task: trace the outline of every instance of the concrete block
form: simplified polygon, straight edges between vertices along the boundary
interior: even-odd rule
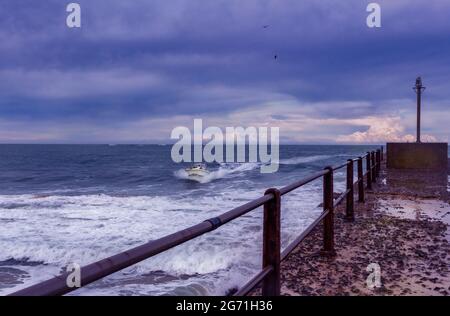
[[[387,168],[396,169],[418,169],[441,170],[448,170],[448,143],[387,143]]]

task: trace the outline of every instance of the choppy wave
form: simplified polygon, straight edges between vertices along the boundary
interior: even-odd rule
[[[211,165],[211,175],[203,179],[189,179],[184,171],[165,158],[171,147],[158,146],[138,148],[136,159],[125,146],[113,147],[104,146],[83,148],[88,154],[78,156],[80,147],[59,147],[52,160],[38,160],[26,170],[35,170],[37,181],[15,182],[30,177],[29,171],[11,170],[11,162],[18,159],[13,155],[10,161],[2,161],[5,172],[10,172],[2,184],[3,191],[0,196],[0,267],[19,272],[16,277],[26,283],[0,288],[1,295],[59,274],[69,263],[88,264],[196,224],[261,196],[268,186],[282,186],[325,164],[327,160],[340,155],[343,151],[333,151],[338,155],[326,155],[334,150],[321,151],[290,148],[280,165],[299,165],[299,167],[280,166],[280,173],[262,177],[254,171],[262,165],[255,163]],[[262,212],[260,208],[216,230],[108,277],[74,293],[81,295],[223,295],[229,288],[242,285],[259,271],[261,263],[262,223]],[[282,247],[294,240],[320,213],[322,182],[316,181],[283,197],[282,226]],[[345,190],[345,170],[339,170],[335,177],[335,191]],[[193,184],[179,179],[210,183],[206,185]],[[74,157],[68,164],[67,157]]]
[[[328,155],[312,155],[314,156],[309,156],[295,157],[287,159],[280,160],[280,164],[283,165],[293,165],[300,164],[309,163],[317,161],[329,159],[330,158],[334,156]]]
[[[279,164],[282,165],[291,165],[304,164],[311,163],[313,162],[326,160],[331,158],[346,157],[351,157],[347,154],[336,154],[332,155],[320,155],[302,156],[294,157],[280,160]]]
[[[213,196],[181,197],[164,197],[134,196],[122,197],[103,195],[62,196],[10,195],[0,196],[0,221],[2,225],[0,232],[0,261],[14,260],[25,262],[43,262],[44,266],[19,265],[21,269],[30,273],[29,284],[57,274],[69,264],[74,262],[83,265],[99,260],[130,248],[161,237],[217,215],[240,204],[244,201],[259,197],[262,192],[233,190]],[[209,294],[223,294],[229,287],[240,285],[259,269],[260,264],[262,212],[256,210],[245,217],[226,225],[219,229],[143,262],[106,279],[110,287],[102,288],[98,286],[84,290],[79,293],[119,293],[112,287],[127,288],[133,293],[144,293],[158,295],[173,291],[181,286],[196,284],[202,287]],[[283,243],[289,242],[320,213],[315,209],[320,199],[317,188],[310,188],[310,191],[290,195],[283,204]],[[168,276],[158,284],[144,284],[152,271],[162,271],[167,275],[176,276],[171,280]],[[7,294],[9,289],[2,289],[0,293]],[[302,208],[298,208],[300,200]]]

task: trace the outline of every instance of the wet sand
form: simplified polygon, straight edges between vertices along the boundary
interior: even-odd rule
[[[450,295],[450,247],[449,232],[450,208],[447,175],[424,172],[395,171],[387,170],[383,167],[381,175],[371,191],[367,191],[365,204],[355,202],[355,222],[349,223],[344,220],[344,212],[345,202],[336,210],[335,225],[336,256],[329,258],[320,255],[322,243],[322,226],[317,227],[312,233],[291,255],[282,265],[281,288],[282,295]],[[373,263],[378,264],[381,269],[381,287],[368,288],[366,280],[373,271],[366,271],[367,267]]]

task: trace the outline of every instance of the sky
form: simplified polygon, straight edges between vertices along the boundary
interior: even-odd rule
[[[423,97],[422,132],[425,141],[448,141],[450,133],[450,0],[377,0],[381,7],[381,28],[369,28],[366,23],[368,1],[362,0],[133,0],[77,0],[81,7],[81,28],[68,28],[66,6],[72,1],[56,0],[2,0],[0,6],[0,143],[169,143],[171,131],[178,126],[193,128],[193,119],[202,118],[205,126],[232,127],[280,127],[281,143],[304,144],[364,144],[415,140],[416,108],[413,87],[417,76],[422,76],[426,90]]]

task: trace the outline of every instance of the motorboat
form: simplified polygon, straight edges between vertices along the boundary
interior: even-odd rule
[[[185,171],[189,177],[197,178],[201,178],[207,176],[209,173],[209,171],[207,170],[205,165],[201,164],[197,164],[189,168],[186,168]]]

